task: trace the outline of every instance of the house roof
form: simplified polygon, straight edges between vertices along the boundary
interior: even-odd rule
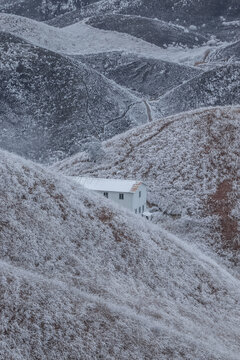
[[[75,181],[77,182],[88,189],[96,191],[116,192],[129,193],[135,193],[143,182],[134,180],[112,179],[101,178],[79,177],[74,177]]]

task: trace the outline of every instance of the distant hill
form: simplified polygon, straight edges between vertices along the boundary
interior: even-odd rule
[[[63,27],[74,23],[82,19],[97,15],[114,14],[118,13],[130,15],[138,15],[150,18],[156,18],[164,21],[171,22],[185,26],[198,26],[205,33],[210,30],[216,33],[216,36],[221,21],[220,17],[224,17],[226,21],[239,20],[240,3],[236,0],[192,0],[188,1],[182,0],[178,1],[174,0],[127,0],[103,0],[55,18],[51,23],[53,25]]]
[[[167,93],[156,102],[152,104],[162,116],[166,116],[202,107],[215,106],[236,105],[240,103],[240,90],[239,85],[240,67],[239,63],[224,65],[205,72],[174,89]]]
[[[210,258],[197,249],[137,216],[113,206],[109,201],[85,190],[71,180],[47,171],[41,167],[5,152],[0,151],[0,229],[1,233],[0,252],[0,302],[3,330],[0,335],[1,358],[26,359],[48,358],[83,359],[107,358],[168,360],[173,359],[204,360],[208,358],[215,360],[237,360],[239,352],[239,281]]]
[[[99,1],[97,0],[37,0],[0,0],[0,12],[10,13],[35,19],[35,20],[44,21],[51,19],[55,17],[73,10],[80,9],[84,6]]]
[[[138,15],[161,19],[163,20],[177,22],[188,25],[196,25],[200,26],[207,23],[212,23],[216,24],[221,16],[231,19],[239,19],[240,3],[236,0],[192,0],[182,0],[178,1],[174,0],[141,0],[139,5],[131,6],[126,11],[124,8],[123,12],[132,13]]]
[[[108,14],[106,15],[91,17],[86,23],[90,25],[105,30],[109,30],[127,33],[161,47],[166,47],[170,45],[177,45],[186,46],[190,48],[197,45],[201,45],[207,42],[207,38],[193,31],[190,31],[185,28],[178,26],[156,19],[152,19],[145,17],[115,14]]]
[[[210,245],[218,253],[231,260],[234,267],[239,263],[239,253],[240,247],[238,226],[240,210],[239,205],[240,196],[239,181],[239,161],[240,107],[202,109],[163,119],[133,130],[105,142],[102,147],[106,155],[94,164],[87,153],[82,153],[55,165],[55,169],[67,175],[85,175],[98,177],[135,178],[144,180],[148,187],[148,204],[156,212],[156,220],[183,237],[195,242]]]
[[[81,20],[86,19],[92,16],[99,15],[109,14],[114,13],[119,13],[122,11],[126,10],[127,13],[132,8],[134,9],[141,4],[141,0],[133,0],[129,1],[123,0],[101,0],[95,3],[90,4],[80,9],[77,9],[61,15],[57,16],[53,19],[46,22],[49,24],[58,27],[63,27],[71,25],[80,21]]]
[[[0,33],[0,61],[1,65],[0,102],[1,106],[0,121],[0,147],[13,151],[28,158],[47,163],[53,159],[61,159],[80,150],[86,142],[97,141],[108,138],[118,133],[125,131],[133,126],[146,122],[148,119],[145,105],[136,97],[91,69],[82,64],[50,51],[32,45],[12,35],[5,33]]]
[[[0,14],[0,31],[6,32],[19,37],[33,44],[58,53],[68,55],[81,55],[117,51],[124,51],[128,53],[160,59],[167,59],[167,61],[171,61],[172,56],[167,54],[167,49],[162,48],[130,35],[122,33],[98,29],[86,24],[84,20],[62,29],[47,25],[47,24],[24,17],[6,14]],[[174,50],[183,52],[185,57],[186,48],[178,47],[173,47]]]
[[[120,52],[107,52],[103,53],[75,56],[74,58],[84,63],[105,76],[113,80],[117,83],[132,90],[140,95],[149,97],[152,99],[160,97],[161,95],[188,80],[202,73],[200,69],[160,60],[139,56],[132,54]]]

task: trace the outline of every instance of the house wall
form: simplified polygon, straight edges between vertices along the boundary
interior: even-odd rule
[[[109,199],[126,208],[134,212],[136,208],[139,215],[139,207],[141,207],[141,214],[142,212],[142,206],[144,206],[144,211],[146,211],[146,200],[147,196],[146,187],[143,183],[135,193],[124,193],[124,200],[120,200],[119,197],[119,192],[112,192],[108,191],[108,199]],[[104,192],[100,191],[96,191],[103,196],[104,196]],[[139,191],[141,191],[141,197],[139,197]]]
[[[133,198],[134,194],[130,193],[123,193],[124,195],[124,199],[122,200],[119,199],[119,192],[112,192],[108,191],[108,199],[109,199],[115,202],[121,206],[122,206],[132,211],[133,211]],[[104,196],[104,192],[100,191],[96,191],[103,196]]]
[[[137,209],[137,213],[139,213],[139,207],[141,207],[141,214],[142,212],[142,206],[144,206],[144,211],[146,211],[146,206],[147,194],[146,187],[143,183],[133,195],[133,209],[134,213],[136,208]],[[141,197],[139,197],[139,191],[141,191]]]

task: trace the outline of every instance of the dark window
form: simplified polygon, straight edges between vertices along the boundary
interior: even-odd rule
[[[108,192],[104,192],[104,197],[108,198]]]
[[[144,213],[144,205],[142,205],[142,213]]]
[[[119,193],[121,194],[119,194],[119,199],[122,200],[124,200],[124,194]]]
[[[141,213],[141,207],[139,207],[139,213]]]
[[[141,198],[141,191],[139,191],[139,198]]]
[[[135,209],[135,214],[137,214],[137,209]]]

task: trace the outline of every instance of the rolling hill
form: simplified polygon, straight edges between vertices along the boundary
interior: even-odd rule
[[[239,352],[239,281],[218,264],[195,248],[139,217],[113,206],[106,200],[79,187],[75,182],[46,170],[42,167],[0,150],[0,217],[1,241],[0,246],[1,298],[1,318],[3,329],[0,336],[0,353],[3,358],[24,359],[50,358],[57,357],[68,359],[118,358],[159,359],[200,359],[237,360]]]
[[[117,32],[98,29],[86,24],[86,21],[80,21],[73,25],[61,29],[53,27],[41,22],[24,17],[2,13],[0,16],[0,31],[6,32],[19,37],[33,44],[58,53],[68,55],[81,55],[117,51],[123,51],[141,56],[164,60],[172,62],[173,58],[177,62],[180,55],[185,58],[195,56],[196,49],[190,49],[179,46],[171,46],[171,51],[167,48],[162,48],[136,37],[126,34]],[[202,48],[200,47],[199,52],[204,54],[206,50],[206,45]]]
[[[160,47],[166,47],[170,45],[175,45],[186,46],[190,48],[198,45],[199,46],[207,42],[207,38],[195,32],[190,31],[185,28],[168,23],[160,20],[143,17],[117,14],[109,14],[105,15],[92,17],[87,20],[87,24],[101,29],[121,32],[130,34],[131,35],[142,39],[148,42],[156,45]]]
[[[142,179],[148,185],[148,203],[156,213],[155,220],[185,238],[202,245],[207,244],[217,253],[224,257],[229,266],[239,267],[239,232],[240,216],[239,201],[240,197],[239,180],[239,141],[240,111],[239,107],[201,109],[157,121],[130,131],[120,136],[103,143],[102,148],[103,155],[95,164],[90,158],[87,152],[79,154],[55,165],[55,169],[67,175],[73,176],[77,175],[99,177],[131,178]]]
[[[48,162],[54,159],[63,158],[78,151],[86,143],[108,138],[131,127],[147,121],[146,107],[138,98],[93,70],[78,62],[74,62],[68,58],[42,48],[34,46],[15,36],[5,33],[0,33],[0,46],[1,50],[0,59],[1,66],[0,73],[1,77],[0,92],[1,111],[0,118],[1,127],[0,132],[0,146],[6,149],[35,160],[43,162]]]
[[[103,53],[84,55],[78,55],[73,57],[76,59],[87,65],[120,85],[125,87],[135,92],[139,95],[148,97],[152,99],[157,98],[173,88],[178,86],[185,81],[198,75],[202,72],[200,69],[160,60],[144,57],[122,52],[108,52]]]
[[[239,38],[240,34],[240,1],[234,0],[0,0],[0,320],[0,360],[239,360],[240,346],[240,142]],[[153,222],[126,210],[104,197],[80,186],[73,176],[86,176],[142,180],[148,187],[148,210],[153,214]]]
[[[240,72],[240,64],[236,62],[236,63],[225,64],[212,69],[212,70],[207,71],[177,87],[164,95],[157,101],[151,104],[162,117],[202,107],[213,106],[238,105],[240,101],[240,90],[238,85]]]
[[[87,17],[109,14],[121,14],[134,15],[157,19],[185,26],[189,26],[193,25],[198,27],[203,33],[212,32],[217,35],[219,27],[221,28],[221,17],[223,17],[225,21],[230,21],[239,20],[239,16],[240,6],[238,0],[192,0],[188,1],[182,0],[178,1],[174,0],[136,0],[132,1],[120,0],[103,0],[95,3],[55,18],[50,23],[53,25],[63,27],[74,23]]]

